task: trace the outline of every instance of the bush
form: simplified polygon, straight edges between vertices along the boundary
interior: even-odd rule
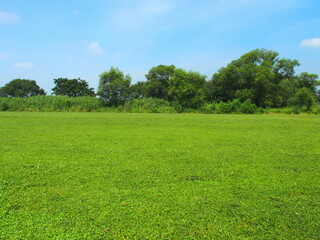
[[[135,99],[127,101],[124,105],[124,110],[125,112],[146,113],[171,113],[176,112],[174,108],[169,105],[171,104],[167,101],[162,99],[152,98],[144,98],[142,99]]]
[[[258,109],[256,105],[250,102],[252,101],[248,100],[247,100],[242,103],[241,104],[239,109],[241,113],[250,114],[256,113]]]
[[[184,112],[184,109],[181,104],[177,101],[174,101],[170,103],[170,106],[178,113]]]
[[[220,113],[236,113],[240,112],[240,108],[241,104],[240,100],[236,99],[232,101],[230,101],[225,103],[225,102],[218,103],[216,107],[219,114]]]
[[[258,109],[256,105],[250,102],[252,101],[248,100],[247,100],[243,102],[237,99],[234,100],[226,103],[224,102],[223,102],[216,104],[216,109],[218,113],[239,113],[252,114],[256,112],[257,112]]]
[[[301,108],[297,106],[294,106],[292,110],[293,113],[296,114],[300,114],[301,112]]]
[[[231,105],[228,101],[228,103],[222,102],[220,104],[219,102],[216,106],[217,112],[220,113],[232,113],[233,110]]]
[[[310,89],[304,87],[300,89],[299,89],[292,100],[294,106],[299,107],[301,111],[310,111],[313,104],[315,104],[316,100],[316,98],[314,94],[312,93]]]
[[[203,105],[200,109],[201,112],[204,113],[211,114],[209,113],[214,113],[216,109],[216,105],[215,104],[211,104],[207,103]]]
[[[4,102],[4,103],[1,104],[1,111],[5,111],[9,110],[9,105],[8,104]]]

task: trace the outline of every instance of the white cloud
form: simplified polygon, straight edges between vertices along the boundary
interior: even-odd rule
[[[301,41],[300,46],[305,47],[320,48],[320,38],[314,38],[312,39],[305,39]]]
[[[97,41],[93,41],[92,43],[91,41],[87,47],[87,52],[91,54],[101,54],[103,51],[103,49],[102,49]]]
[[[22,62],[20,63],[13,64],[13,67],[18,68],[26,69],[31,68],[35,65],[30,62]]]
[[[7,54],[0,54],[0,59],[3,59],[7,57]]]
[[[13,23],[19,20],[20,18],[20,16],[14,13],[8,12],[1,12],[0,10],[0,24],[6,24]]]

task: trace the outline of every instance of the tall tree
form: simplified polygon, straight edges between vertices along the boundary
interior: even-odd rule
[[[52,90],[54,95],[59,95],[72,97],[85,96],[95,96],[94,89],[89,87],[88,82],[79,78],[77,79],[57,78],[59,79],[54,79],[55,86]]]
[[[309,111],[314,103],[316,102],[316,98],[314,94],[309,88],[304,87],[300,89],[299,89],[295,95],[292,102],[293,102],[293,104],[301,108],[302,110]]]
[[[318,79],[318,75],[316,74],[310,74],[306,72],[304,72],[299,75],[298,76],[299,87],[301,88],[305,87],[310,89],[313,93],[316,93],[317,87],[318,85],[319,87],[320,83]]]
[[[318,103],[319,105],[320,103],[320,88],[317,88],[316,93],[316,99]]]
[[[288,99],[282,99],[289,96],[286,94],[280,97],[279,94],[285,84],[282,81],[285,80],[293,83],[285,85],[294,85],[295,79],[295,67],[300,65],[297,60],[284,59],[280,59],[277,52],[265,50],[266,49],[256,49],[245,54],[238,59],[233,61],[225,67],[220,69],[212,78],[212,91],[211,98],[216,101],[230,101],[240,96],[245,97],[244,93],[251,98],[250,100],[260,107],[276,106],[280,106],[287,102]],[[282,82],[282,88],[278,85]]]
[[[137,83],[130,86],[129,93],[129,98],[132,99],[142,99],[145,95],[146,97],[146,82],[137,82]]]
[[[131,79],[130,75],[124,75],[124,73],[117,68],[111,66],[110,70],[105,72],[100,75],[100,79],[99,83],[98,92],[97,92],[101,99],[108,101],[108,104],[112,106],[116,106],[124,103],[129,97],[129,93],[131,81]]]
[[[146,76],[147,79],[145,89],[145,97],[159,98],[167,100],[169,100],[168,89],[169,91],[169,81],[175,72],[176,69],[174,65],[166,66],[168,65],[158,65],[158,66],[151,68]]]
[[[1,88],[0,89],[0,96],[3,97],[28,97],[38,95],[44,95],[46,94],[44,90],[37,85],[36,81],[32,80],[24,79],[14,79]]]
[[[190,71],[188,72],[182,69],[176,69],[173,75],[169,80],[169,86],[168,95],[171,100],[179,102],[183,107],[188,108],[199,108],[205,101],[205,96],[204,87],[206,80],[206,76],[202,75],[199,73]]]

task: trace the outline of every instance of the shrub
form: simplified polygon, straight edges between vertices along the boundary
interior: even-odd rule
[[[239,109],[241,113],[250,114],[256,113],[257,111],[257,106],[255,104],[251,103],[251,100],[247,100],[242,103],[241,104]]]
[[[252,101],[248,100],[247,100],[243,102],[237,99],[234,100],[226,103],[224,102],[223,102],[216,104],[216,109],[218,113],[239,113],[252,114],[256,112],[257,112],[258,109],[256,105],[250,102]]]
[[[124,105],[124,111],[126,112],[147,113],[161,113],[176,112],[174,108],[169,105],[171,104],[167,101],[162,99],[152,98],[144,98],[142,99],[135,99],[127,101]]]
[[[240,112],[240,108],[241,104],[240,100],[236,99],[232,101],[230,101],[225,103],[225,102],[218,103],[216,107],[217,107],[218,114],[219,113],[235,113]]]
[[[296,106],[300,108],[300,110],[305,111],[310,111],[313,104],[315,104],[316,100],[316,98],[314,94],[312,93],[310,89],[304,87],[298,90],[298,91],[292,100],[294,106]]]
[[[170,103],[170,106],[178,113],[184,112],[184,109],[181,104],[177,101],[174,101]]]
[[[216,109],[216,105],[215,104],[211,104],[207,103],[203,105],[200,109],[200,110],[202,113],[206,113],[211,114],[209,113],[214,113]]]
[[[293,113],[296,114],[300,114],[301,112],[301,108],[297,106],[294,106],[292,110]]]
[[[5,111],[9,110],[9,105],[5,102],[1,104],[1,111]]]

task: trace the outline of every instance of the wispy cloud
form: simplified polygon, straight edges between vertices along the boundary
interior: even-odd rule
[[[2,59],[7,58],[7,54],[0,54],[0,59]]]
[[[91,54],[100,54],[104,51],[103,50],[97,41],[93,41],[92,43],[91,41],[87,47],[87,52]]]
[[[13,64],[13,67],[18,68],[24,69],[28,69],[34,67],[34,66],[35,65],[30,62],[20,62],[22,63],[17,63]]]
[[[320,48],[320,38],[314,38],[310,39],[305,39],[301,41],[300,46],[303,47],[319,48]]]
[[[238,27],[248,23],[253,24],[260,18],[266,16],[270,17],[270,14],[284,10],[299,7],[302,0],[281,0],[283,1],[273,0],[264,1],[258,0],[218,0],[214,1],[210,0],[196,1],[192,1],[180,5],[182,8],[175,14],[178,16],[183,15],[180,20],[184,20],[172,23],[175,24],[181,22],[187,25],[204,22],[215,27],[215,29],[221,29],[225,28],[228,30],[231,28],[238,28]],[[190,9],[191,2],[194,7]],[[211,19],[212,23],[208,23],[209,19]],[[184,9],[184,5],[189,7]],[[188,18],[185,17],[187,14]]]
[[[169,12],[174,6],[170,1],[157,0],[149,1],[145,0],[143,1],[138,1],[138,4],[127,8],[120,9],[115,11],[111,14],[112,18],[112,21],[116,27],[120,28],[120,29],[136,31],[137,30],[142,29],[160,16],[165,14]]]
[[[6,24],[13,23],[19,20],[20,18],[20,16],[14,13],[8,12],[4,12],[0,11],[0,24]]]

